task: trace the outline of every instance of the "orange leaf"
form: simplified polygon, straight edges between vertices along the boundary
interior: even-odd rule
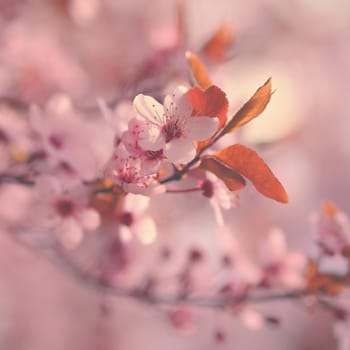
[[[215,117],[219,119],[219,125],[218,129],[222,128],[226,122],[228,107],[228,101],[225,93],[218,87],[213,85],[204,91],[197,87],[189,89],[187,93],[193,108],[193,112],[192,115],[203,116]]]
[[[194,54],[188,51],[187,53],[186,51],[186,56],[189,66],[192,80],[194,81],[194,84],[198,86],[204,90],[208,88],[212,85],[212,83],[209,77],[205,66],[198,57]]]
[[[203,46],[201,50],[202,53],[211,60],[215,62],[220,62],[224,61],[228,59],[227,52],[230,47],[233,43],[235,39],[235,36],[232,27],[226,24],[221,26],[207,42]]]
[[[245,179],[239,174],[215,159],[210,157],[206,157],[201,160],[200,168],[207,170],[214,174],[223,181],[229,190],[234,191],[238,190],[245,187],[246,183]]]
[[[233,170],[239,173],[251,181],[255,188],[264,195],[277,201],[284,203],[288,203],[288,196],[284,188],[264,161],[256,152],[240,144],[235,144],[215,153],[214,158],[215,158]]]
[[[223,134],[229,133],[247,123],[261,114],[265,109],[270,100],[271,96],[271,78],[269,78],[255,93],[232,118],[228,123],[224,130]]]
[[[191,88],[188,92],[188,96],[190,100],[193,107],[193,115],[215,117],[219,119],[218,127],[217,130],[220,130],[225,125],[227,117],[228,105],[228,101],[225,93],[221,89],[213,85],[204,91],[197,87]],[[203,148],[210,142],[211,138],[208,139],[208,140],[197,142],[197,150],[199,151]]]

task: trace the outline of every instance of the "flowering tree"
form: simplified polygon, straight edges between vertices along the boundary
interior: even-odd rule
[[[197,312],[202,308],[213,309],[238,319],[249,328],[254,329],[270,325],[279,326],[283,320],[273,308],[259,308],[275,301],[291,301],[311,311],[317,307],[326,310],[335,320],[335,333],[340,340],[341,349],[349,349],[348,314],[350,308],[346,295],[350,274],[350,227],[346,215],[331,202],[326,202],[321,211],[312,217],[314,228],[314,248],[310,251],[289,250],[282,229],[274,227],[257,249],[253,257],[246,253],[232,231],[228,214],[234,212],[239,216],[239,191],[250,184],[262,195],[283,204],[289,202],[286,190],[270,168],[254,149],[235,141],[235,133],[262,113],[273,97],[272,78],[267,79],[246,102],[233,113],[226,92],[210,78],[210,69],[232,58],[230,52],[235,39],[231,26],[223,25],[196,53],[188,51],[185,34],[183,2],[178,2],[178,25],[175,38],[169,47],[156,50],[128,84],[110,99],[94,96],[90,105],[79,103],[69,88],[82,87],[87,79],[77,65],[61,55],[54,55],[69,79],[49,71],[40,72],[38,59],[33,52],[31,72],[23,71],[11,84],[15,97],[3,97],[0,113],[0,152],[1,228],[17,242],[59,264],[60,268],[87,287],[115,297],[127,297],[162,309],[174,328],[187,332],[195,326]],[[209,246],[193,244],[178,248],[163,238],[162,208],[164,201],[170,201],[173,208],[183,206],[186,201],[209,206],[215,220],[210,229],[210,240],[218,246],[214,257]],[[11,55],[15,48],[9,47],[2,60],[9,70],[19,71],[20,62],[14,62]],[[223,343],[230,330],[218,325],[213,335],[216,342]],[[330,270],[326,267],[334,261],[340,261],[341,269]],[[54,46],[47,38],[42,38],[39,47]],[[197,209],[189,203],[188,216]],[[189,225],[185,229],[190,236],[193,228]],[[16,30],[8,37],[24,34]],[[77,15],[86,12],[70,9]]]

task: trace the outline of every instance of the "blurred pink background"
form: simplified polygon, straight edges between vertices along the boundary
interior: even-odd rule
[[[267,0],[235,1],[189,0],[185,3],[188,49],[196,52],[222,23],[231,24],[237,37],[232,49],[233,59],[211,68],[211,78],[228,94],[233,112],[271,75],[274,91],[271,102],[261,117],[237,133],[234,139],[256,148],[289,191],[290,204],[282,205],[264,198],[250,187],[240,191],[240,207],[225,213],[233,233],[254,259],[258,243],[262,242],[271,228],[277,226],[286,232],[290,246],[312,254],[310,214],[318,210],[323,200],[330,199],[346,212],[350,214],[349,187],[350,161],[349,121],[350,101],[348,94],[350,87],[350,2],[343,0],[299,0],[287,1]],[[73,278],[61,266],[53,264],[34,251],[29,251],[1,231],[0,245],[0,350],[82,349],[86,350],[187,349],[284,349],[289,350],[337,349],[330,317],[322,311],[309,312],[289,301],[266,306],[283,319],[280,327],[265,327],[258,330],[247,329],[240,321],[220,311],[196,309],[195,317],[198,321],[192,330],[182,332],[172,327],[168,317],[156,307],[126,299],[110,297],[89,288]],[[54,93],[64,91],[82,108],[95,108],[97,96],[112,101],[124,91],[156,50],[170,48],[176,40],[176,2],[169,0],[117,0],[0,0],[0,96],[42,104]],[[171,198],[163,198],[152,206],[152,212],[162,234],[161,243],[174,247],[180,254],[193,244],[205,247],[214,258],[220,244],[214,232],[213,215],[207,203],[191,194],[187,196],[179,195],[176,207]],[[0,191],[0,205],[16,208],[16,199]],[[227,332],[227,340],[222,343],[215,342],[215,332],[219,327]],[[139,259],[147,266],[152,266],[152,249]],[[135,90],[152,90],[152,82],[145,80]],[[0,209],[0,221],[9,215]],[[140,263],[134,272],[145,267]],[[131,95],[141,92],[132,90]]]

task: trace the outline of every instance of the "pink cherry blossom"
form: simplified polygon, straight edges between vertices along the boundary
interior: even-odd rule
[[[31,21],[21,21],[15,20],[8,26],[3,28],[0,58],[1,63],[0,74],[5,77],[5,84],[2,82],[0,89],[6,95],[6,89],[11,89],[15,88],[18,95],[27,99],[36,101],[45,99],[54,92],[59,91],[64,91],[68,93],[72,96],[80,96],[87,91],[88,79],[77,58],[72,55],[62,43],[55,31],[53,27],[46,26],[46,30],[41,30],[39,26],[33,26]]]
[[[99,176],[108,160],[113,150],[113,130],[102,120],[97,121],[92,118],[88,119],[83,115],[75,110],[69,97],[65,95],[55,95],[49,100],[44,112],[33,105],[30,122],[32,127],[39,136],[42,142],[42,146],[49,157],[49,159],[53,165],[66,164],[72,169],[84,180],[90,181]]]
[[[185,163],[194,158],[196,152],[194,142],[204,140],[210,137],[217,130],[218,120],[205,116],[191,116],[192,112],[192,106],[186,94],[186,88],[182,87],[178,87],[172,95],[167,95],[164,100],[163,105],[158,102],[152,97],[141,94],[137,95],[134,100],[134,106],[139,115],[146,119],[149,123],[143,131],[141,135],[140,146],[146,150],[155,151],[164,150],[164,154],[169,161],[176,163]]]
[[[135,117],[135,113],[132,102],[128,100],[124,100],[120,101],[114,109],[111,109],[108,105],[106,101],[101,98],[97,99],[98,106],[101,112],[103,117],[110,127],[114,130],[115,134],[115,141],[116,146],[120,142],[121,136],[123,132],[127,131],[128,127],[128,124],[131,119]]]
[[[100,226],[100,216],[96,210],[88,206],[88,199],[87,192],[77,179],[61,178],[57,176],[42,175],[37,180],[37,198],[34,203],[32,212],[33,216],[29,219],[36,229],[54,233],[59,241],[67,248],[74,248],[82,241],[83,237],[84,231],[94,231]]]
[[[27,214],[30,209],[31,204],[32,200],[32,189],[18,184],[4,184],[0,186],[0,227],[4,228],[9,224],[21,224],[26,218]]]
[[[139,144],[141,137],[140,135],[147,126],[147,122],[138,118],[134,118],[129,121],[128,130],[122,134],[122,141],[127,151],[132,155],[139,158],[142,164],[141,170],[145,175],[154,173],[158,171],[161,163],[164,159],[163,150],[152,151],[141,148]]]
[[[128,153],[123,145],[120,145],[117,149],[114,156],[109,163],[105,171],[105,176],[110,178],[126,192],[137,194],[149,195],[164,192],[165,187],[160,185],[157,180],[157,173],[145,175],[142,168],[142,161],[138,158]]]
[[[125,199],[123,205],[123,211],[120,215],[120,220],[122,224],[119,229],[121,238],[124,241],[129,241],[136,238],[140,243],[145,245],[152,244],[156,239],[158,235],[157,229],[155,223],[153,219],[149,214],[147,209],[150,201],[150,197],[132,194],[128,194]]]
[[[264,320],[262,315],[257,311],[255,309],[246,306],[241,309],[239,309],[238,316],[241,321],[248,329],[253,330],[258,330],[262,328],[264,324]]]
[[[224,183],[215,176],[207,172],[205,180],[201,181],[200,186],[203,191],[203,195],[208,198],[211,205],[214,211],[215,217],[219,226],[224,226],[224,220],[223,216],[222,209],[227,210],[238,207],[237,200],[238,196],[230,191],[228,189]]]
[[[179,306],[178,308],[168,311],[168,316],[171,323],[174,328],[180,333],[186,335],[188,335],[194,332],[197,328],[197,324],[194,312],[188,307],[183,306]]]
[[[350,244],[350,224],[347,215],[343,212],[334,207],[334,210],[328,211],[324,209],[322,213],[316,213],[312,214],[311,219],[313,226],[314,224],[315,237],[318,244],[324,253],[331,255],[341,253],[343,249]]]
[[[265,272],[264,281],[268,284],[279,285],[292,288],[300,288],[304,286],[304,281],[303,272],[306,267],[307,259],[305,255],[296,251],[288,252],[286,241],[283,232],[278,228],[274,228],[269,233],[261,248],[261,253],[262,263],[264,267],[264,274]]]

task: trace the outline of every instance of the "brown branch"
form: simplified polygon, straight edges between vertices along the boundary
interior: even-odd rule
[[[28,186],[34,186],[35,184],[35,182],[34,181],[29,179],[24,175],[14,175],[6,174],[2,173],[4,174],[0,174],[0,184],[3,183],[15,183]]]

